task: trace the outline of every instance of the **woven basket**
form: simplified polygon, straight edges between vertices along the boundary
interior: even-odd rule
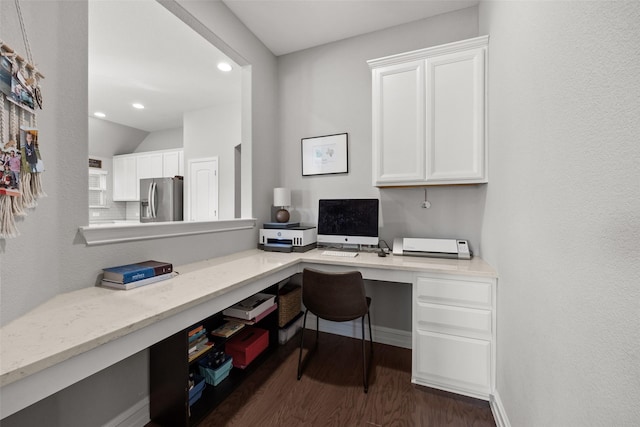
[[[301,288],[299,285],[287,284],[280,289],[279,294],[279,305],[278,303],[279,318],[278,323],[280,328],[284,326],[300,313],[301,309]]]

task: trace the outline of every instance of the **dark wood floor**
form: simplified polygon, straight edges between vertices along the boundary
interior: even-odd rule
[[[411,350],[375,343],[368,395],[364,393],[362,384],[361,341],[331,334],[320,333],[320,346],[309,362],[301,380],[297,380],[297,370],[299,334],[283,346],[200,424],[205,427],[222,426],[262,427],[271,426],[434,426],[469,426],[480,427],[496,425],[487,402],[477,400],[414,385],[410,383],[411,365]],[[307,342],[312,341],[313,334],[307,330],[305,337]]]

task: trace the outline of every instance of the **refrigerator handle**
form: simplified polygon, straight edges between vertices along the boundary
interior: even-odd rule
[[[152,188],[153,182],[152,182],[148,184],[147,193],[147,198],[146,217],[148,218],[152,218],[152,204],[151,206],[152,200]]]
[[[151,210],[150,214],[151,218],[156,218],[157,215],[156,200],[157,191],[156,186],[157,185],[155,181],[153,181],[149,189],[149,196],[150,210]]]

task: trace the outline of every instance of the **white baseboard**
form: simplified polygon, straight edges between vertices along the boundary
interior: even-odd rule
[[[497,427],[510,427],[510,423],[508,419],[507,415],[497,390],[490,398],[490,405]]]
[[[412,339],[411,332],[372,325],[373,342],[376,342],[403,348],[411,349],[412,345]],[[361,327],[359,321],[345,322],[331,322],[320,320],[320,331],[353,338],[361,339]],[[309,313],[307,317],[307,329],[311,329],[315,330],[315,326],[316,318],[313,314]],[[368,339],[368,325],[365,323],[365,333]]]
[[[138,427],[146,425],[150,421],[149,412],[149,398],[146,397],[110,421],[106,423],[103,427]]]

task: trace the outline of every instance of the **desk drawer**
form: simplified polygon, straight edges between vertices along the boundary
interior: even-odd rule
[[[420,302],[431,302],[454,305],[492,308],[492,288],[490,283],[477,281],[467,281],[455,279],[434,278],[426,277],[418,277],[417,281],[415,298]]]
[[[455,388],[469,395],[488,396],[491,390],[491,345],[489,341],[473,339],[437,333],[419,331],[416,338],[414,351],[416,355],[414,362],[413,379],[433,386],[444,385],[448,388]]]
[[[420,302],[414,305],[416,326],[417,330],[427,330],[436,331],[472,337],[490,339],[492,330],[492,314],[491,310],[468,308]]]

